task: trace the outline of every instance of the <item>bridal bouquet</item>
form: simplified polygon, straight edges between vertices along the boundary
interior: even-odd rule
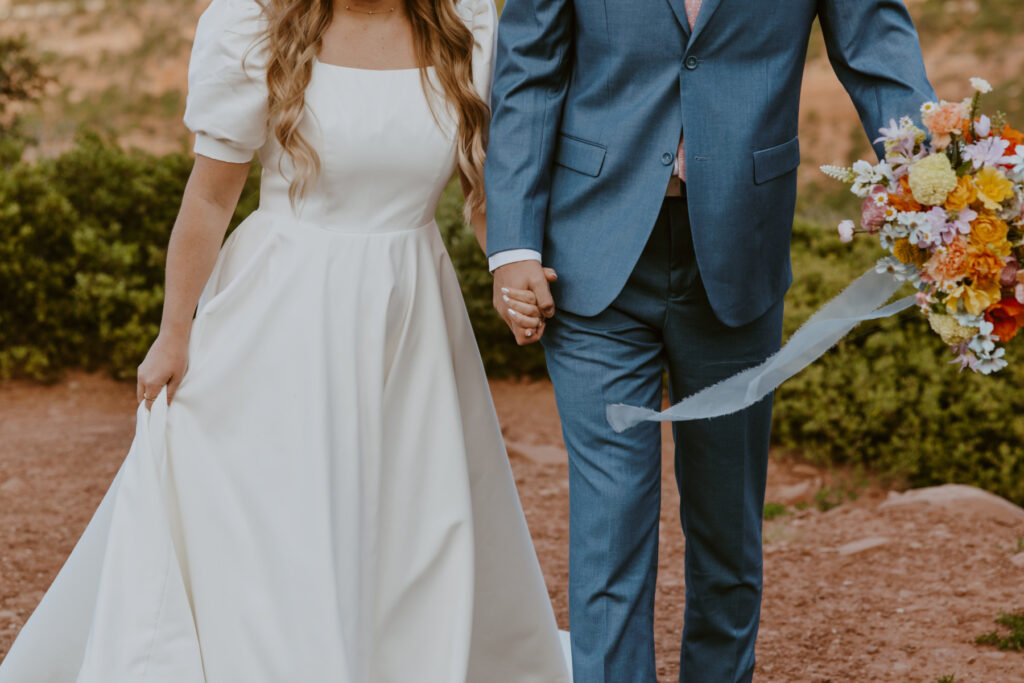
[[[971,79],[975,94],[963,102],[928,102],[921,109],[921,120],[932,140],[909,116],[880,130],[886,153],[884,161],[876,165],[860,160],[850,168],[823,166],[825,174],[852,185],[852,192],[864,200],[860,229],[850,220],[839,224],[840,240],[850,242],[856,233],[872,234],[889,254],[878,261],[876,271],[913,284],[918,305],[928,317],[932,328],[953,350],[960,366],[986,375],[1006,367],[1004,343],[1009,342],[1024,325],[1024,133],[1009,127],[1000,115],[991,118],[978,112],[981,98],[993,89],[985,80]]]

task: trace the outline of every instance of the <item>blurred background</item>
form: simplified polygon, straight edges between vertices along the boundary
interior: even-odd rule
[[[158,331],[166,244],[192,162],[189,136],[183,125],[187,65],[195,22],[209,0],[0,0],[0,657],[60,566],[123,458],[134,425],[134,371]],[[1000,649],[1024,649],[1024,610],[1019,589],[1024,567],[1024,510],[956,489],[924,512],[882,503],[899,491],[953,482],[972,485],[1024,505],[1024,341],[1009,345],[1010,367],[994,377],[958,374],[949,353],[915,310],[893,319],[864,325],[778,392],[765,525],[767,582],[758,681],[1024,681],[1024,660]],[[567,495],[565,453],[541,347],[517,348],[491,306],[491,278],[471,232],[461,222],[461,194],[453,183],[442,197],[437,219],[459,275],[494,394],[520,491],[561,626],[567,627]],[[817,165],[871,157],[868,140],[815,32],[808,54],[802,105],[800,197],[793,235],[795,285],[787,297],[786,335],[873,263],[881,253],[870,241],[839,244],[834,225],[859,214],[858,201],[842,186],[823,177]],[[1004,112],[1017,128],[1024,126],[1024,4],[1017,0],[907,0],[920,33],[929,73],[941,97],[956,101],[970,94],[969,77],[986,77],[996,88],[983,105],[987,113]],[[671,450],[667,445],[657,626],[659,674],[675,677],[683,599],[682,552]],[[259,168],[254,167],[233,223],[237,225],[257,204]]]

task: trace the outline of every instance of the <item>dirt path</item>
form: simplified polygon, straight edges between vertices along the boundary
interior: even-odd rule
[[[1024,556],[1018,553],[1024,538],[1024,523],[1005,513],[988,513],[983,506],[880,506],[887,493],[867,485],[856,498],[826,513],[794,507],[798,501],[812,502],[818,490],[842,490],[827,472],[798,463],[775,459],[771,468],[768,501],[789,503],[786,513],[766,524],[765,592],[757,682],[806,683],[881,681],[934,683],[939,676],[956,675],[956,682],[1024,683],[1024,655],[975,645],[974,636],[993,629],[992,619],[1002,610],[1024,610]],[[54,387],[20,383],[0,384],[0,652],[2,656],[75,542],[127,450],[134,422],[134,388],[96,376],[76,375]],[[561,626],[567,627],[567,471],[551,389],[548,383],[495,382],[493,386],[521,494]],[[660,681],[676,680],[678,641],[683,615],[683,540],[675,511],[679,505],[669,459],[665,460],[661,563],[656,621]],[[860,550],[849,544],[861,541],[872,548]]]

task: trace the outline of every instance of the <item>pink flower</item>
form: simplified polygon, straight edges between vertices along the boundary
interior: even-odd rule
[[[873,194],[865,199],[862,206],[862,227],[872,233],[876,232],[886,221],[886,212],[887,206],[879,202]]]
[[[839,224],[838,229],[839,236],[842,243],[848,243],[852,241],[854,236],[855,226],[854,222],[851,220],[844,220]]]
[[[1019,303],[1024,304],[1024,283],[1018,283],[1015,289],[1015,297]]]
[[[1012,256],[1007,260],[1007,264],[1000,274],[1000,284],[1004,287],[1013,287],[1017,281],[1017,276],[1019,268],[1017,261]]]
[[[930,309],[930,298],[928,294],[921,291],[919,291],[914,294],[918,306],[923,309],[926,310]]]

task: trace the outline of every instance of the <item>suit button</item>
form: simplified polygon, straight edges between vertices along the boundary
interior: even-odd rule
[[[675,160],[675,156],[672,154],[667,152],[662,155],[662,161],[663,165],[667,166],[672,164]]]
[[[684,62],[686,68],[691,71],[697,69],[699,65],[699,59],[695,56],[690,55]]]

